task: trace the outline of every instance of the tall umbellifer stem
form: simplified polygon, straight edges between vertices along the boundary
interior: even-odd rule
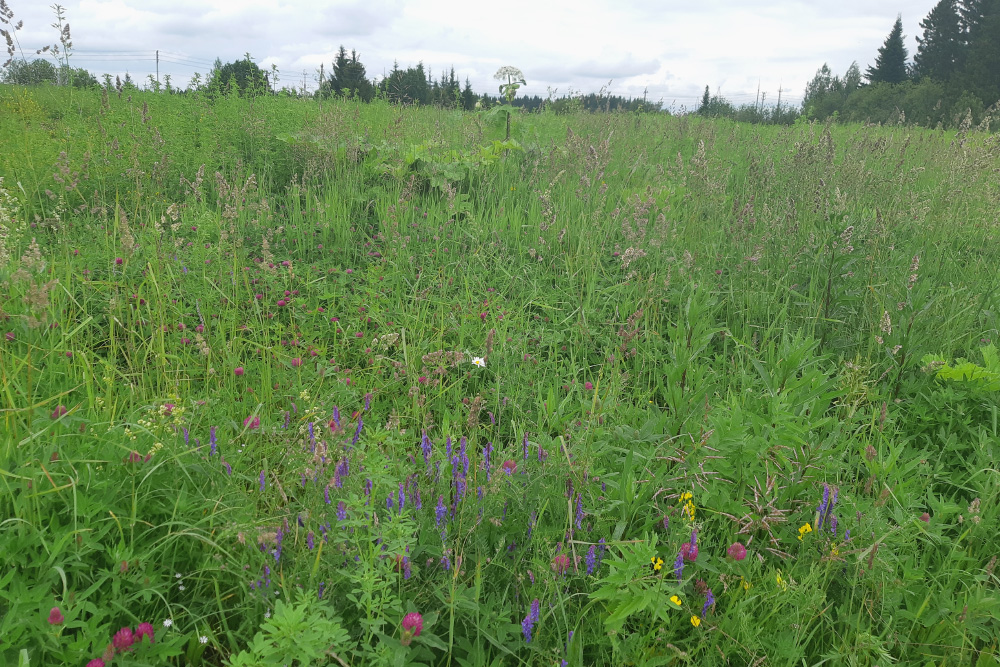
[[[502,83],[499,87],[500,94],[506,98],[508,104],[511,108],[507,109],[505,141],[510,141],[511,123],[512,103],[517,91],[521,85],[527,85],[523,74],[518,68],[510,66],[503,66],[494,75],[495,80],[504,81],[505,78],[507,83]]]

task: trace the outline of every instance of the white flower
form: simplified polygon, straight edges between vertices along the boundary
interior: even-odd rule
[[[172,619],[168,618],[163,621],[163,625],[166,629],[171,627],[173,623]]]
[[[185,586],[182,584],[180,584],[178,588],[182,591],[185,590]]]
[[[480,367],[485,367],[486,364],[484,358],[480,357],[474,357],[471,362],[474,365]]]
[[[205,635],[199,637],[199,642],[202,644],[207,644],[208,640],[207,636],[203,636]]]
[[[265,619],[269,619],[271,617],[271,613],[270,610],[266,610],[264,615]]]
[[[176,573],[175,576],[175,578],[180,579],[182,576],[182,574],[180,573]]]

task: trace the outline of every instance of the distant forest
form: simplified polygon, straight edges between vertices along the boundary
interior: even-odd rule
[[[726,117],[745,122],[790,124],[801,118],[808,120],[836,119],[854,122],[914,123],[931,127],[987,126],[994,115],[1000,116],[1000,0],[940,0],[919,25],[918,49],[911,59],[906,47],[902,16],[898,16],[883,44],[864,73],[855,61],[843,75],[836,75],[825,63],[806,87],[802,105],[765,104],[763,99],[737,106],[707,86],[695,112],[706,117]],[[52,59],[15,57],[13,36],[17,28],[10,19],[0,35],[6,39],[9,58],[0,71],[1,83],[26,85],[49,84],[123,89],[137,87],[163,92],[248,95],[277,94],[327,99],[336,96],[351,96],[366,102],[381,97],[396,102],[469,110],[490,107],[501,102],[498,96],[474,91],[468,78],[459,82],[452,68],[436,77],[420,63],[402,69],[397,62],[381,80],[370,79],[358,53],[341,46],[328,71],[325,65],[317,72],[318,85],[314,91],[287,85],[279,89],[280,71],[261,69],[249,55],[227,64],[218,59],[206,78],[196,74],[184,89],[174,86],[168,74],[162,84],[151,75],[144,82],[95,75],[83,69],[70,67],[71,43],[67,24],[60,34],[61,52],[57,45],[38,51]],[[607,94],[603,89],[600,93],[574,93],[560,97],[519,96],[512,103],[528,111],[669,112],[660,101]]]

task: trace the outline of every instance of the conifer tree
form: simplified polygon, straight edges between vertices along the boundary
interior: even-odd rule
[[[940,0],[920,24],[924,32],[922,37],[917,37],[918,48],[914,58],[915,72],[918,77],[927,77],[941,81],[948,81],[959,71],[963,57],[963,32],[956,0]]]
[[[903,40],[901,16],[897,16],[896,21],[889,35],[878,52],[874,66],[870,66],[866,72],[866,77],[870,83],[885,83],[896,84],[908,79],[907,64],[908,53]]]

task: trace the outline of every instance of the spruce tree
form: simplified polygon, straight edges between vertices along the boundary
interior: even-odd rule
[[[882,46],[878,51],[875,64],[867,69],[866,76],[870,83],[883,83],[897,84],[907,80],[908,75],[906,62],[908,55],[903,39],[901,16],[897,16],[896,21],[889,35]]]
[[[968,90],[978,96],[986,107],[1000,99],[1000,0],[964,0],[959,7],[963,25],[966,48],[965,66],[962,76],[962,83]]]
[[[963,32],[956,0],[940,0],[920,24],[923,31],[923,37],[917,37],[918,49],[914,57],[915,73],[920,77],[927,77],[943,82],[951,80],[960,69],[963,53]]]

